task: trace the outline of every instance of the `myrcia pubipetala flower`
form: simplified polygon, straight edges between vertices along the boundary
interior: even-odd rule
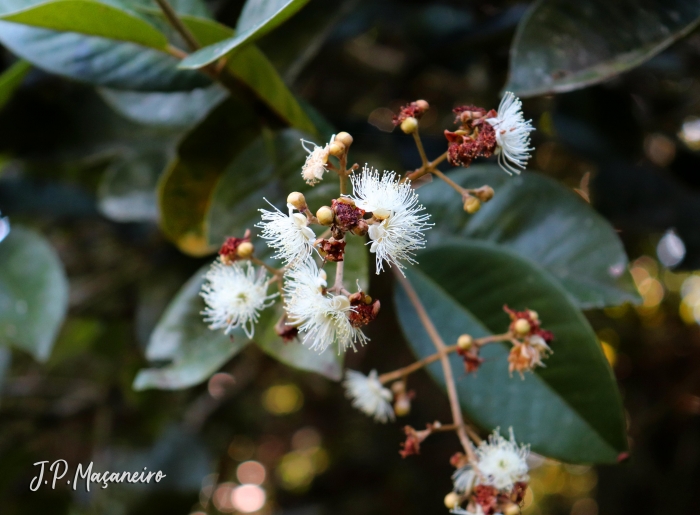
[[[290,213],[286,215],[271,204],[274,211],[260,209],[262,221],[255,226],[262,229],[261,237],[267,241],[268,246],[276,250],[273,258],[283,260],[286,265],[295,266],[310,256],[316,236],[314,232],[308,225],[307,219],[303,214],[294,212],[296,208],[290,204],[286,204]]]
[[[525,121],[522,110],[522,102],[511,92],[506,92],[500,103],[496,116],[485,120],[495,129],[496,141],[497,145],[496,150],[499,165],[509,173],[519,174],[525,167],[533,149],[530,146],[530,132],[534,130],[530,121]]]
[[[310,141],[302,139],[302,146],[308,153],[306,160],[302,168],[302,177],[309,185],[313,186],[322,180],[324,175],[328,170],[327,166],[330,150],[330,146],[336,137],[333,134],[329,143],[324,146],[319,146]],[[310,149],[308,145],[313,145]]]
[[[492,486],[501,491],[511,491],[516,483],[529,481],[527,459],[529,452],[529,445],[518,445],[514,438],[514,434],[511,427],[509,441],[502,437],[497,428],[487,441],[482,442],[476,450],[477,466],[481,479],[478,483]]]
[[[267,295],[267,275],[263,269],[256,270],[249,261],[244,264],[237,262],[228,265],[217,259],[206,274],[201,294],[206,304],[206,308],[202,313],[211,329],[224,329],[226,334],[240,326],[251,339],[254,333],[254,325],[258,319],[260,311],[271,305],[273,300],[278,294]]]
[[[386,262],[389,266],[396,265],[403,274],[404,262],[415,263],[413,256],[415,251],[424,247],[425,239],[423,232],[432,226],[426,222],[431,215],[419,213],[425,209],[418,201],[418,197],[408,181],[401,183],[394,172],[385,172],[381,177],[377,170],[365,166],[360,174],[352,176],[353,193],[351,197],[357,207],[372,214],[375,222],[369,226],[368,233],[371,240],[370,252],[375,253],[377,274],[383,271],[383,263]]]
[[[289,326],[295,326],[303,333],[302,342],[312,350],[322,352],[332,344],[337,344],[339,353],[351,347],[355,349],[356,342],[364,345],[367,339],[360,329],[353,326],[348,316],[354,311],[349,299],[343,295],[323,294],[325,281],[321,275],[315,262],[308,258],[295,268],[288,271],[285,275],[284,297]]]
[[[389,420],[393,421],[395,417],[391,402],[393,399],[393,395],[391,391],[383,386],[378,379],[378,375],[376,370],[372,370],[368,376],[356,371],[351,370],[347,370],[344,383],[343,384],[346,389],[346,396],[352,399],[352,405],[369,416],[373,417],[375,421],[385,423]]]

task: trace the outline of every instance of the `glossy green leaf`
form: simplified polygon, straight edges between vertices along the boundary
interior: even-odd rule
[[[627,448],[624,415],[614,377],[592,329],[566,293],[550,275],[533,263],[502,247],[485,242],[472,241],[435,247],[419,255],[420,266],[408,268],[407,275],[445,342],[452,345],[463,332],[477,337],[504,332],[510,321],[503,309],[504,303],[515,309],[533,309],[538,312],[545,328],[554,332],[553,353],[545,362],[547,366],[525,375],[525,379],[508,376],[507,347],[500,343],[486,346],[480,355],[486,360],[475,374],[465,375],[463,363],[458,355],[452,354],[450,358],[462,407],[471,419],[485,430],[513,427],[518,440],[532,444],[533,451],[567,462],[582,463],[614,463]],[[434,354],[435,349],[401,286],[397,284],[395,290],[398,317],[404,333],[417,357]],[[444,385],[440,364],[434,362],[428,370],[440,384]]]
[[[20,85],[31,68],[31,64],[26,61],[20,60],[15,63],[0,75],[0,109],[5,106],[12,96],[15,91]]]
[[[138,44],[143,46],[161,50],[166,48],[168,44],[167,38],[153,26],[142,19],[124,10],[92,0],[52,0],[28,7],[19,11],[0,16],[1,20],[37,27],[59,31],[72,32],[91,36],[95,36]]]
[[[445,182],[436,180],[418,190],[421,201],[432,215],[436,227],[428,232],[429,242],[443,241],[449,237],[485,240],[501,244],[543,267],[557,279],[582,309],[618,305],[628,301],[640,302],[627,268],[628,261],[622,244],[613,227],[577,194],[553,180],[535,173],[528,172],[516,177],[507,176],[497,166],[474,166],[466,170],[455,170],[448,175],[459,184],[473,189],[488,183],[495,189],[495,196],[474,215],[466,215],[453,190]]]
[[[199,295],[207,267],[199,270],[181,289],[169,305],[151,335],[145,355],[149,361],[172,361],[168,365],[141,370],[136,377],[133,385],[136,390],[154,388],[172,390],[186,388],[200,383],[206,380],[230,359],[242,350],[249,342],[243,331],[237,330],[228,335],[219,330],[213,332],[204,322],[201,313],[205,306],[203,299]]]
[[[0,242],[0,345],[11,345],[31,353],[37,360],[44,361],[49,357],[55,339],[66,313],[68,305],[68,282],[62,265],[56,253],[43,236],[22,227],[13,227],[7,237]]]
[[[176,157],[171,163],[159,183],[158,194],[162,228],[165,233],[182,251],[192,255],[205,255],[213,250],[208,243],[208,231],[206,220],[212,193],[219,179],[230,162],[257,137],[261,129],[257,118],[250,105],[243,105],[230,97],[210,113],[205,120],[189,133],[179,144]]]
[[[252,42],[273,30],[302,8],[309,0],[247,0],[236,27],[236,35],[227,39],[205,47],[184,59],[180,65],[181,68],[200,68],[209,64],[224,56],[243,44]]]
[[[534,3],[520,23],[511,48],[510,74],[506,90],[514,91],[518,96],[529,96],[574,90],[603,81],[640,64],[658,53],[675,41],[695,28],[700,20],[700,2],[680,0],[650,0],[643,3],[632,0],[619,0],[612,2],[601,0],[581,0],[574,2],[563,0],[540,0]]]
[[[137,123],[164,127],[183,128],[189,128],[202,121],[211,110],[222,101],[229,94],[226,90],[217,84],[207,87],[185,92],[172,92],[168,93],[152,92],[122,91],[104,88],[99,89],[100,94],[113,109],[128,119]]]
[[[60,32],[0,21],[0,42],[11,51],[41,69],[54,74],[110,88],[138,91],[188,91],[194,88],[205,87],[211,84],[211,79],[198,72],[177,69],[178,59],[162,52],[131,43],[119,42],[102,38],[67,32]]]

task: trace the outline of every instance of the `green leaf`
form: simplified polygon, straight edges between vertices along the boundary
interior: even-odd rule
[[[206,305],[199,294],[208,265],[198,271],[181,289],[169,305],[151,335],[145,355],[149,361],[171,360],[171,363],[163,367],[144,369],[137,374],[133,386],[137,391],[152,388],[171,390],[187,388],[205,381],[230,359],[241,351],[250,342],[241,329],[226,335],[220,330],[214,331],[209,329],[203,320],[201,313]]]
[[[228,92],[219,85],[215,84],[207,88],[196,89],[185,92],[172,92],[168,93],[154,92],[123,91],[101,88],[99,92],[106,102],[116,111],[131,121],[142,124],[176,128],[190,128],[203,120],[209,112],[227,96]]]
[[[212,193],[219,179],[230,162],[252,141],[257,137],[261,129],[257,118],[251,107],[229,98],[210,113],[205,120],[189,133],[179,144],[176,157],[171,163],[159,183],[158,194],[161,225],[164,232],[182,251],[195,256],[206,255],[213,250],[208,244],[208,228],[205,223]]]
[[[31,353],[38,361],[47,361],[55,339],[66,313],[68,305],[68,282],[62,265],[56,253],[43,236],[22,227],[13,227],[9,235],[0,242],[0,346],[11,345]]]
[[[168,42],[166,36],[142,19],[124,10],[92,0],[54,0],[32,6],[19,11],[0,16],[2,20],[41,28],[78,33],[90,36],[96,36],[121,41],[129,42],[160,50],[166,49]]]
[[[581,0],[574,2],[563,0],[541,0],[534,3],[520,23],[511,48],[510,75],[505,89],[524,97],[573,90],[603,81],[643,63],[695,28],[700,20],[700,3],[681,0],[648,0],[641,6],[636,0],[620,0],[613,2],[601,0]]]
[[[211,79],[198,72],[177,69],[178,59],[162,52],[131,43],[119,42],[102,38],[67,32],[60,32],[0,21],[0,42],[12,52],[41,69],[54,74],[89,83],[111,88],[138,91],[188,91],[194,88],[205,87],[211,84]]]
[[[546,366],[526,375],[524,380],[508,376],[507,347],[501,343],[484,346],[481,355],[485,361],[476,373],[465,376],[461,358],[454,353],[450,356],[461,404],[471,420],[486,430],[513,427],[517,440],[531,444],[534,451],[566,462],[583,463],[614,463],[627,448],[624,415],[614,377],[592,329],[565,292],[544,270],[504,248],[485,242],[474,241],[436,247],[419,255],[420,266],[408,268],[407,275],[445,342],[452,345],[463,332],[476,337],[505,332],[510,321],[503,309],[504,303],[515,309],[533,309],[538,312],[545,328],[554,332],[553,354],[545,360]],[[401,285],[395,285],[395,297],[400,324],[415,354],[421,358],[436,352]],[[429,373],[444,387],[440,363],[429,366]]]
[[[12,96],[15,91],[21,84],[31,68],[31,64],[26,61],[20,60],[15,63],[0,75],[0,109],[5,106]]]
[[[261,321],[256,328],[255,343],[266,353],[275,359],[291,367],[302,370],[315,372],[334,381],[339,381],[342,377],[342,369],[344,354],[338,354],[336,349],[328,349],[322,353],[315,352],[302,345],[298,339],[285,343],[275,330],[275,324],[280,318],[282,314],[282,308],[279,304],[277,309],[267,315],[266,319]]]
[[[553,180],[535,173],[528,172],[516,177],[507,176],[498,167],[486,165],[450,172],[449,176],[463,187],[474,188],[487,184],[494,188],[495,196],[474,215],[465,215],[460,202],[451,188],[442,181],[434,181],[418,190],[421,201],[432,215],[435,226],[428,234],[429,242],[443,241],[450,236],[465,239],[482,239],[503,245],[541,266],[554,276],[569,293],[581,308],[605,307],[640,300],[627,269],[628,261],[622,244],[613,227],[577,194]]]
[[[180,67],[194,69],[200,68],[217,60],[245,43],[250,43],[270,32],[280,25],[304,6],[309,0],[247,0],[236,27],[236,35],[227,39],[205,47],[198,51],[193,53],[181,62]]]

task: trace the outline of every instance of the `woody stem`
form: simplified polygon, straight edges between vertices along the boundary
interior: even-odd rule
[[[250,257],[250,260],[254,263],[258,265],[263,267],[271,273],[273,274],[273,276],[277,277],[282,275],[282,270],[278,269],[275,268],[267,264],[263,261],[253,256],[254,257]]]
[[[424,163],[421,167],[405,176],[404,180],[410,180],[414,181],[425,175],[429,173],[434,173],[437,166],[447,158],[447,151],[446,151],[431,162]]]
[[[330,291],[335,291],[341,293],[343,290],[344,261],[338,261],[336,264],[335,282],[332,288],[330,288]]]
[[[447,347],[443,341],[410,282],[400,273],[396,267],[391,269],[404,290],[417,313],[420,320],[438,352],[442,367],[454,424],[457,424],[457,434],[469,460],[475,462],[474,447],[467,434],[464,425],[464,421],[460,406],[453,375],[448,356]]]
[[[192,51],[198,50],[201,46],[194,35],[182,21],[181,21],[176,12],[167,0],[156,0],[157,3],[168,21],[183,38]]]
[[[423,168],[427,168],[430,164],[425,152],[421,139],[419,135],[418,130],[415,130],[412,134],[418,150],[419,154],[421,158]]]
[[[467,190],[458,185],[458,184],[448,177],[442,172],[436,169],[431,171],[433,174],[441,179],[449,185],[458,192],[461,196],[468,194]]]

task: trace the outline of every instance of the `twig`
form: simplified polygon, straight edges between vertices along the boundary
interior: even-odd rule
[[[473,445],[469,439],[464,426],[464,421],[460,406],[453,375],[449,360],[446,346],[426,311],[413,287],[410,283],[396,268],[391,268],[394,274],[406,293],[410,301],[414,307],[422,324],[436,348],[441,362],[454,423],[457,427],[457,433],[460,441],[470,461],[475,461],[475,457]]]
[[[199,50],[201,46],[194,35],[184,23],[180,19],[176,12],[167,0],[156,0],[156,1],[171,25],[183,38],[192,51]]]
[[[418,150],[422,163],[422,167],[427,169],[431,165],[427,157],[421,140],[417,129],[412,134]]]
[[[439,170],[436,169],[431,171],[432,174],[440,178],[454,189],[461,195],[463,195],[468,192]]]

